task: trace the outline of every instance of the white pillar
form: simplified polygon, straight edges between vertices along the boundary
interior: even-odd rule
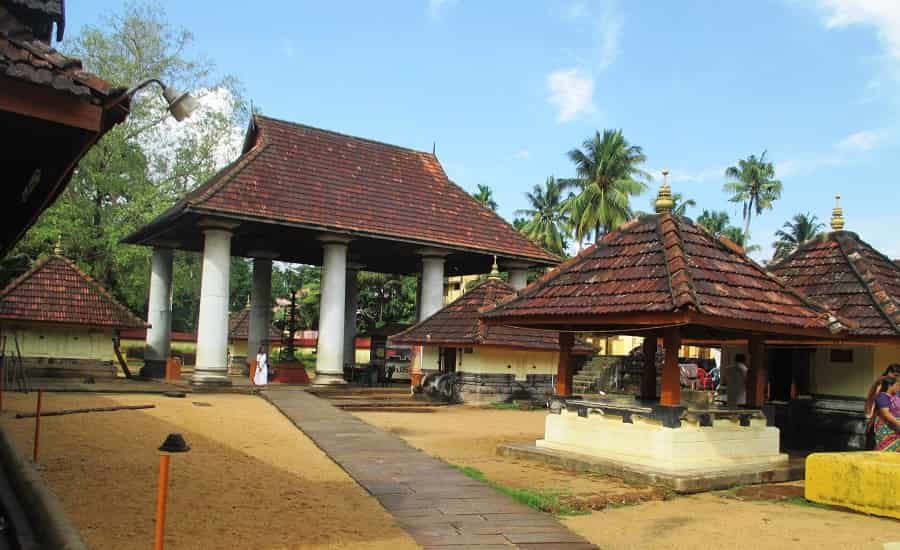
[[[522,262],[504,262],[504,267],[507,271],[509,276],[509,283],[514,289],[519,290],[527,286],[527,277],[529,264]]]
[[[427,250],[420,252],[422,256],[421,303],[419,314],[419,321],[428,318],[443,307],[444,262],[446,253],[440,251]]]
[[[202,266],[201,290],[198,327],[196,363],[191,383],[198,385],[230,385],[227,360],[228,340],[229,295],[231,232],[225,229],[215,228],[208,228],[203,231],[205,238]]]
[[[345,303],[344,349],[344,363],[355,363],[356,349],[355,341],[356,337],[356,313],[358,302],[358,284],[357,280],[358,270],[357,266],[350,266],[346,272]]]
[[[346,272],[348,240],[340,237],[322,237],[324,251],[321,281],[320,311],[317,349],[315,385],[329,385],[346,383],[343,377],[344,347],[344,331],[346,312]]]
[[[172,249],[163,248],[154,248],[151,258],[151,275],[148,305],[148,321],[150,325],[146,332],[146,344],[144,354],[144,366],[141,370],[141,375],[151,377],[163,377],[165,372],[165,362],[169,357],[171,349],[172,294],[173,257],[174,253]]]
[[[273,254],[257,253],[250,252],[254,256],[253,263],[251,298],[251,307],[248,332],[247,363],[253,361],[260,347],[263,346],[268,352],[270,348],[268,339],[270,331],[271,319],[271,295]]]

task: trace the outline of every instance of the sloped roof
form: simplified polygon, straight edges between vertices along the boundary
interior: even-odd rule
[[[900,336],[900,267],[893,261],[879,252],[853,232],[845,231],[833,231],[803,244],[793,253],[783,260],[771,266],[771,270],[788,284],[820,303],[830,308],[840,315],[856,322],[857,326],[851,328],[850,334],[865,336]]]
[[[502,258],[529,260],[543,265],[556,264],[560,260],[534,244],[495,213],[478,203],[464,190],[449,180],[437,158],[432,154],[262,116],[255,115],[241,156],[154,221],[126,238],[124,242],[146,244],[169,229],[173,221],[189,213],[276,224],[377,239],[386,239],[427,246],[498,255]]]
[[[499,326],[487,326],[480,319],[482,312],[503,300],[517,295],[515,289],[500,279],[489,278],[429,317],[400,333],[390,337],[391,343],[412,345],[473,346],[486,346],[553,351],[559,351],[558,332],[536,329]],[[593,353],[593,348],[578,341],[572,350],[576,353]]]
[[[61,256],[52,255],[38,262],[28,271],[13,281],[0,292],[0,319],[23,321],[72,324],[93,327],[132,328],[145,327],[146,323],[121,304],[99,283],[79,268],[71,261]]]
[[[249,337],[249,329],[251,308],[249,305],[237,312],[229,314],[229,339],[240,340],[247,340]],[[268,339],[270,341],[280,341],[282,336],[279,330],[274,326],[270,324]]]
[[[776,334],[828,335],[829,311],[787,286],[744,255],[739,247],[724,239],[717,239],[687,219],[666,213],[637,218],[606,235],[598,245],[591,247],[526,288],[515,298],[486,313],[484,317],[492,323],[562,326],[592,326],[598,328],[640,328],[675,324],[684,325],[683,332],[692,326],[694,335],[705,335],[704,331],[742,331]]]

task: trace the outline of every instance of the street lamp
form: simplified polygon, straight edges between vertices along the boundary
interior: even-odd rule
[[[131,97],[137,92],[151,83],[157,83],[163,90],[163,96],[168,106],[168,110],[177,121],[182,121],[190,116],[199,106],[198,101],[187,93],[166,85],[157,78],[150,78],[141,82],[134,86],[116,100],[112,105],[114,105]]]

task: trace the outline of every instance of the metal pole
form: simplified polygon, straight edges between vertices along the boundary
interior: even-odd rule
[[[166,510],[170,455],[168,454],[160,454],[160,466],[158,486],[155,532],[155,539],[154,550],[162,550],[164,546],[164,537]]]
[[[35,427],[33,451],[33,463],[38,463],[39,449],[40,421],[42,402],[43,390],[39,388],[38,392],[35,416]]]

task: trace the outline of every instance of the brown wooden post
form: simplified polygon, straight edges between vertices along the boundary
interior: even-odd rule
[[[572,395],[572,381],[573,377],[572,366],[572,349],[574,342],[574,333],[559,332],[559,343],[560,349],[558,362],[557,377],[555,390],[556,396],[567,396]]]
[[[764,339],[759,336],[752,336],[748,341],[749,360],[747,380],[747,406],[758,407],[764,405],[768,378],[766,368]]]
[[[642,348],[644,359],[641,381],[641,390],[640,395],[642,399],[648,400],[652,400],[656,399],[656,359],[658,344],[658,337],[655,333],[644,337]]]
[[[678,358],[681,340],[680,332],[677,327],[670,327],[663,330],[663,341],[665,353],[665,361],[663,369],[660,404],[674,406],[680,405],[680,368]]]

